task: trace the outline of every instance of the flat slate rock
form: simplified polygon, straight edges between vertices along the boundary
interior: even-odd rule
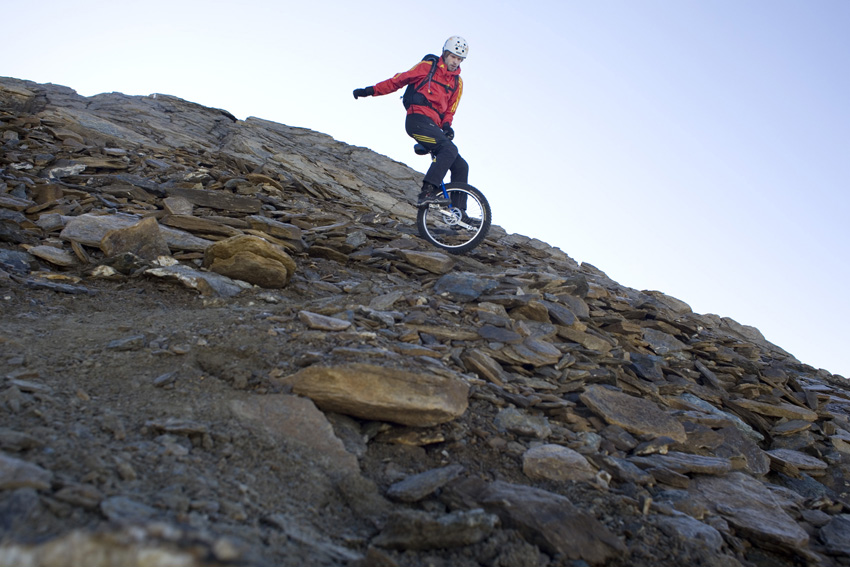
[[[619,426],[633,434],[661,437],[666,436],[678,442],[686,442],[687,436],[684,426],[672,416],[658,407],[655,403],[640,398],[599,386],[588,386],[580,396],[581,401],[594,412],[610,424]]]
[[[359,466],[356,457],[347,451],[323,412],[319,411],[310,400],[296,396],[282,395],[268,395],[241,397],[230,402],[229,407],[235,417],[248,427],[264,432],[288,447],[294,448],[335,474],[359,473]]]
[[[633,457],[628,459],[639,466],[663,468],[681,474],[690,474],[694,473],[716,475],[722,475],[731,471],[732,467],[729,459],[697,455],[672,451],[665,454],[656,454],[639,457]]]
[[[738,398],[734,402],[746,409],[762,415],[773,417],[786,418],[793,420],[801,420],[811,422],[815,422],[818,418],[817,413],[806,408],[782,402],[778,403],[768,403],[742,398]]]
[[[764,543],[792,550],[803,548],[808,544],[809,536],[782,507],[766,485],[750,476],[743,473],[736,472],[725,476],[710,476],[698,477],[691,482],[689,492],[702,498],[707,507],[723,517],[739,532]]]
[[[770,458],[780,461],[785,464],[791,465],[800,470],[825,470],[829,467],[827,463],[817,458],[802,452],[789,449],[775,449],[766,451]]]
[[[137,217],[123,214],[117,215],[100,215],[84,214],[74,217],[67,217],[67,223],[59,235],[62,239],[80,243],[89,246],[99,248],[103,238],[109,231],[129,228],[137,224],[141,219]],[[204,251],[213,241],[193,236],[188,233],[168,227],[159,227],[169,247],[173,250]]]
[[[294,393],[310,398],[323,410],[336,412],[364,419],[393,422],[412,426],[427,427],[450,421],[462,415],[467,410],[469,385],[461,379],[423,372],[413,372],[394,368],[361,363],[334,366],[312,365],[280,381],[284,384],[291,385]]]
[[[489,484],[474,478],[451,486],[457,495],[469,504],[477,505],[486,511],[499,516],[504,527],[516,529],[528,540],[550,554],[560,554],[571,560],[582,560],[594,565],[603,564],[626,553],[626,547],[618,538],[595,518],[575,507],[569,499],[564,496],[533,487],[498,481]]]
[[[434,469],[410,476],[405,479],[390,486],[386,495],[396,500],[407,502],[416,502],[432,494],[464,472],[464,467],[460,465],[450,465],[445,467]]]
[[[499,517],[479,509],[473,510],[462,510],[439,516],[416,510],[399,511],[391,516],[383,530],[371,543],[379,547],[401,550],[418,550],[441,549],[469,546],[479,542],[488,537],[498,525]]]

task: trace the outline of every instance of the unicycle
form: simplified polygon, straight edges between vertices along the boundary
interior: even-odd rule
[[[458,254],[470,251],[481,243],[486,237],[491,225],[491,211],[489,203],[481,191],[468,184],[452,182],[448,184],[441,183],[441,191],[451,201],[450,205],[427,204],[418,207],[417,226],[420,236],[435,246],[451,253]],[[415,144],[414,151],[421,156],[431,152],[420,144]]]

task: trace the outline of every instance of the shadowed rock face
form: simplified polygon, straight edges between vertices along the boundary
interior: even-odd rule
[[[352,147],[316,132],[210,109],[165,94],[134,98],[114,93],[85,98],[67,88],[0,77],[0,527],[0,564],[85,565],[569,565],[576,561],[602,565],[840,565],[849,562],[850,393],[843,378],[808,367],[749,327],[719,316],[693,313],[686,303],[658,292],[633,290],[541,241],[493,227],[485,243],[466,256],[447,256],[416,237],[414,200],[422,174],[363,148]]]

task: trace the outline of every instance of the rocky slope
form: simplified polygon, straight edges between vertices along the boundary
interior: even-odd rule
[[[602,565],[850,565],[850,393],[843,378],[806,366],[750,328],[724,317],[695,314],[685,303],[662,293],[629,289],[545,243],[493,227],[485,244],[466,256],[446,256],[416,238],[412,201],[421,176],[406,166],[318,133],[252,118],[245,121],[171,96],[130,97],[114,93],[85,98],[64,87],[0,78],[0,498],[0,565],[238,565],[511,566]]]

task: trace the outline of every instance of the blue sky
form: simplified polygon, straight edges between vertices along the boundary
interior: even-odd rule
[[[323,132],[347,143],[367,147],[424,172],[428,163],[414,154],[403,128],[403,109],[396,95],[354,101],[350,93],[408,69],[425,53],[438,52],[447,36],[462,35],[470,42],[470,55],[462,66],[465,90],[454,124],[461,153],[471,165],[470,182],[487,192],[497,225],[557,246],[578,261],[592,264],[620,283],[638,289],[659,290],[688,303],[697,313],[715,313],[758,328],[767,338],[809,365],[850,377],[848,274],[850,159],[850,4],[847,0],[560,0],[556,2],[469,1],[437,7],[402,1],[151,1],[141,3],[49,0],[6,7],[0,76],[62,84],[86,96],[115,91],[133,95],[164,93],[229,111],[241,119],[252,116]]]

